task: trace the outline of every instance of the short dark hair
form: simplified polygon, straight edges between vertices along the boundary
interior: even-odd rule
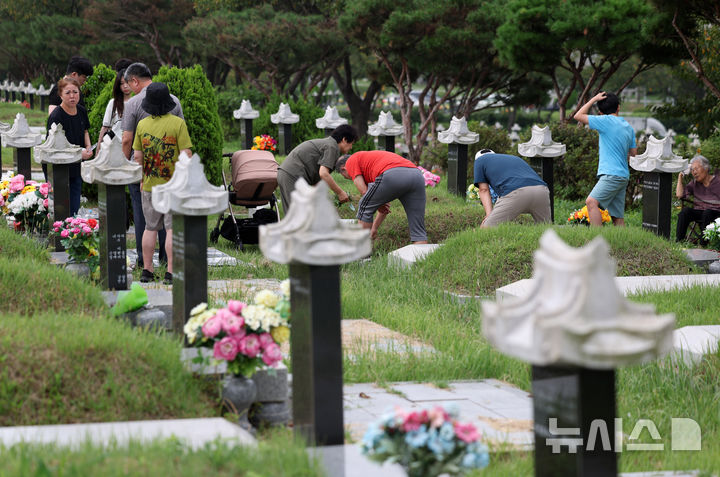
[[[142,78],[146,78],[151,79],[152,77],[150,70],[144,63],[137,62],[133,63],[126,68],[124,75],[126,81],[133,77]]]
[[[79,75],[91,76],[93,73],[93,65],[88,59],[81,56],[73,56],[69,61],[67,67],[66,74],[69,75],[73,73],[77,73]]]
[[[348,159],[350,158],[350,154],[345,154],[341,156],[340,157],[336,163],[335,168],[335,170],[339,172],[346,164]]]
[[[358,138],[358,134],[356,129],[352,125],[344,124],[337,127],[331,132],[330,136],[334,139],[339,143],[344,139],[349,143],[355,142]]]
[[[613,93],[606,93],[606,98],[601,100],[597,102],[598,110],[604,115],[615,114],[618,110],[620,102],[618,96]]]
[[[121,58],[116,61],[114,67],[115,71],[118,72],[122,69],[124,71],[127,67],[134,63],[134,61],[127,58]]]

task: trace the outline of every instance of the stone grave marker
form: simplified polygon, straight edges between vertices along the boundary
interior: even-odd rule
[[[14,123],[11,128],[6,131],[2,132],[2,146],[13,148],[13,160],[16,173],[24,176],[28,181],[31,177],[31,148],[40,144],[42,141],[42,136],[34,133],[30,129],[26,118],[23,113],[17,113]]]
[[[533,168],[547,185],[550,193],[551,222],[554,222],[554,162],[553,158],[561,156],[566,153],[566,145],[552,141],[551,132],[549,126],[542,128],[533,124],[531,135],[532,134],[530,141],[526,143],[518,144],[518,153],[522,156],[531,158],[530,163]]]
[[[81,166],[81,176],[85,182],[98,184],[98,199],[100,234],[100,268],[102,287],[109,290],[124,290],[128,288],[127,275],[126,219],[127,210],[125,189],[126,185],[139,182],[142,178],[142,167],[135,162],[127,160],[123,152],[121,138],[117,135],[112,138],[106,135],[99,152],[93,160],[83,162]]]
[[[648,139],[646,151],[642,154],[630,158],[629,164],[633,169],[644,172],[643,181],[643,220],[642,227],[668,239],[671,232],[671,203],[673,194],[672,181],[672,173],[677,173],[687,168],[688,161],[672,152],[672,138],[670,134],[660,141],[651,135]]]
[[[386,112],[380,111],[377,122],[369,126],[368,131],[370,135],[378,137],[380,145],[384,150],[391,152],[395,152],[395,137],[403,134],[403,125],[395,123],[395,122],[391,112]]]
[[[323,181],[313,188],[300,178],[293,193],[293,208],[280,222],[261,226],[259,233],[259,245],[264,255],[272,261],[289,265],[291,291],[290,296],[293,318],[291,345],[293,369],[293,421],[295,431],[305,437],[310,444],[327,446],[344,444],[340,286],[340,265],[369,255],[371,251],[369,232],[358,225],[342,223],[328,195],[328,187]],[[342,465],[335,475],[343,475]]]
[[[316,128],[324,130],[325,136],[329,136],[335,128],[341,125],[348,123],[347,119],[340,117],[336,107],[332,106],[327,106],[323,117],[316,119]]]
[[[241,127],[241,132],[243,139],[243,145],[244,149],[248,150],[252,148],[254,139],[253,132],[253,120],[259,117],[259,111],[253,109],[249,100],[242,99],[241,107],[233,112],[233,116],[235,119],[242,120]]]
[[[17,85],[13,82],[11,82],[9,88],[10,94],[10,98],[12,102],[16,101]]]
[[[614,282],[615,263],[610,257],[608,244],[600,236],[581,249],[570,248],[551,229],[541,237],[539,250],[535,252],[534,269],[536,284],[527,297],[499,302],[483,302],[483,333],[493,345],[503,352],[532,364],[532,387],[534,402],[535,475],[539,477],[572,476],[617,476],[617,452],[621,451],[622,441],[616,442],[615,367],[644,363],[661,357],[672,349],[674,322],[673,315],[655,316],[653,305],[631,303],[621,295]]]
[[[279,145],[278,149],[281,154],[288,155],[292,149],[292,124],[299,123],[299,115],[292,113],[292,112],[288,104],[282,103],[279,106],[277,113],[271,115],[271,122],[274,124],[278,124],[279,131],[279,135],[278,139]]]
[[[1,85],[0,86],[0,91],[2,91],[4,95],[5,101],[5,102],[9,102],[10,100],[10,83],[8,79],[5,79]]]
[[[155,186],[152,190],[152,205],[159,213],[173,213],[173,245],[172,249],[173,267],[173,330],[183,336],[183,328],[193,307],[207,301],[207,216],[226,210],[228,198],[227,193],[222,187],[212,185],[208,182],[199,156],[195,154],[191,157],[181,153],[172,178],[167,183]]]
[[[30,105],[30,109],[34,109],[35,102],[35,98],[37,91],[37,90],[32,84],[28,84],[26,87],[25,92],[27,93],[28,101]]]
[[[480,134],[468,131],[466,118],[458,118],[453,116],[450,125],[448,129],[439,133],[438,140],[442,143],[448,144],[448,169],[447,173],[448,181],[448,191],[458,196],[464,197],[466,192],[468,157],[468,145],[478,142]]]
[[[41,84],[36,93],[40,98],[40,109],[44,111],[46,108],[46,102],[48,98],[50,91],[44,87],[45,86]]]
[[[51,127],[45,142],[34,148],[36,163],[48,163],[48,173],[52,186],[54,211],[53,216],[55,221],[63,221],[70,216],[70,191],[69,178],[70,165],[81,161],[82,151],[81,147],[69,143],[61,124],[55,123]],[[65,250],[58,237],[55,241],[56,252]]]

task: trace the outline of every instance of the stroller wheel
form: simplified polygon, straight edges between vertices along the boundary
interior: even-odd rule
[[[242,240],[239,235],[237,235],[235,240],[234,243],[237,250],[242,251],[243,251],[243,244]]]
[[[216,244],[220,235],[220,231],[216,228],[212,230],[210,234],[210,242],[214,244]]]

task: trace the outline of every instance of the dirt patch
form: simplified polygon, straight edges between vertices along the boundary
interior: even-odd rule
[[[516,432],[533,432],[533,420],[522,420],[499,418],[495,418],[482,416],[478,416],[478,420],[482,421],[486,423],[496,430],[509,433]]]

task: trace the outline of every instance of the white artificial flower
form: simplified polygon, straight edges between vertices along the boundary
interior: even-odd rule
[[[282,281],[280,286],[281,288],[282,294],[287,298],[289,298],[290,294],[290,283],[289,279],[287,279]]]
[[[255,295],[254,301],[256,305],[261,305],[265,306],[269,308],[274,308],[280,300],[279,296],[271,291],[266,289],[262,290]]]

